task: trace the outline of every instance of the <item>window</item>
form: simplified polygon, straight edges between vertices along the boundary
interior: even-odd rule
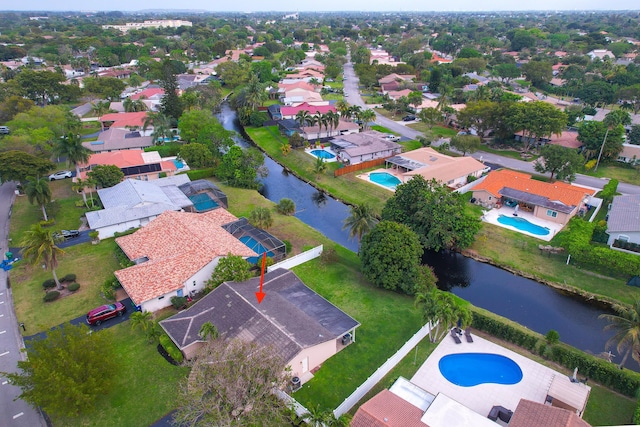
[[[183,289],[179,289],[177,292],[177,296],[179,297],[183,297]]]
[[[625,235],[619,235],[617,240],[624,242],[628,242],[629,240],[629,236]]]
[[[162,297],[161,295],[158,299],[160,300],[165,298],[164,294]]]
[[[551,217],[556,218],[557,216],[557,212],[552,210],[548,209],[546,215]]]

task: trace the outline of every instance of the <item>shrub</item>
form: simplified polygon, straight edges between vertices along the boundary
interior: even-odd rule
[[[187,297],[186,297],[175,296],[171,298],[171,302],[174,307],[174,308],[178,309],[178,310],[182,308],[186,305],[188,301]]]
[[[560,336],[558,332],[554,330],[549,330],[545,336],[545,339],[547,343],[551,345],[556,344],[560,341]]]
[[[125,268],[135,265],[118,245],[115,250],[115,254],[119,264],[121,268]]]
[[[640,401],[638,405],[636,408],[633,418],[633,424],[640,424]]]
[[[50,291],[45,294],[44,299],[43,297],[44,302],[50,302],[55,300],[60,296],[60,292],[56,291]]]
[[[286,252],[287,254],[291,253],[292,248],[292,244],[291,242],[287,240],[283,240],[283,242],[285,245]]]
[[[200,179],[203,179],[208,178],[214,176],[214,168],[205,168],[207,169],[203,169],[191,170],[187,172],[188,177],[193,181]]]
[[[76,283],[71,283],[71,284],[67,286],[67,289],[72,292],[73,292],[77,291],[80,287],[80,284]]]
[[[119,284],[119,283],[113,274],[109,279],[105,280],[101,287],[101,292],[103,293],[104,297],[110,300],[115,300],[115,291]]]
[[[161,345],[169,355],[173,359],[178,363],[183,363],[183,355],[179,349],[175,345],[168,335],[164,334],[159,337],[159,341]]]
[[[71,273],[66,275],[62,278],[62,282],[74,282],[76,279],[76,274]]]
[[[56,286],[55,280],[53,279],[46,279],[42,284],[43,288],[47,289],[52,288]]]
[[[296,207],[294,201],[288,198],[282,198],[279,202],[276,207],[276,209],[280,214],[287,215],[293,215],[295,212]]]
[[[165,157],[169,157],[176,156],[180,150],[182,144],[175,142],[170,142],[168,143],[164,143],[163,145],[157,146],[148,147],[143,150],[146,152],[155,151],[159,152],[160,156],[164,158]]]
[[[138,230],[137,228],[131,228],[127,230],[122,232],[114,232],[114,238],[115,238],[132,234]]]

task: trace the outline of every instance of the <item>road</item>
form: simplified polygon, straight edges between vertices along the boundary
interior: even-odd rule
[[[0,372],[17,372],[17,361],[24,359],[24,355],[20,350],[24,346],[14,311],[11,290],[8,285],[9,273],[0,268]],[[0,376],[0,426],[7,427],[31,427],[46,426],[44,420],[37,411],[22,400],[14,400],[20,395],[20,389],[8,383],[6,378]],[[14,199],[15,183],[4,183],[0,188],[0,254],[4,259],[4,254],[8,248],[7,240],[11,207]]]
[[[353,65],[350,60],[350,56],[348,56],[348,61],[344,66],[344,91],[347,93],[346,100],[350,105],[357,105],[364,109],[368,108],[361,96],[359,90],[359,81],[354,71]],[[528,173],[535,173],[533,163],[501,156],[481,151],[472,154],[473,157],[484,162],[487,162],[504,167]],[[407,127],[401,122],[396,122],[377,113],[376,123],[387,128],[396,133],[410,139],[415,139],[423,133]],[[598,178],[580,174],[577,174],[574,183],[580,185],[598,189],[602,189],[608,182],[609,178]],[[618,192],[622,194],[640,194],[640,186],[624,183],[619,183],[618,188]]]

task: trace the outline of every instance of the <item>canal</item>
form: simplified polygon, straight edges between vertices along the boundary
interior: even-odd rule
[[[605,309],[572,295],[568,295],[535,281],[518,276],[496,267],[468,258],[456,253],[441,252],[425,254],[424,261],[433,267],[438,279],[438,286],[459,296],[477,306],[517,322],[538,333],[545,334],[552,329],[558,331],[561,340],[586,352],[596,355],[605,351],[605,343],[614,333],[602,330],[607,323],[597,318]],[[295,201],[297,218],[339,244],[353,251],[357,251],[357,243],[349,238],[348,231],[343,229],[343,223],[349,214],[348,206],[331,198],[288,172],[266,155],[265,164],[270,174],[262,180],[263,186],[261,193],[270,200],[277,203],[282,197]],[[225,128],[237,132],[236,142],[245,148],[251,144],[244,139],[234,111],[225,102],[218,117]],[[630,358],[626,365],[630,369],[640,371],[638,364]]]

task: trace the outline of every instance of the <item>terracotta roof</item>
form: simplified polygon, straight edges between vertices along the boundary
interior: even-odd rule
[[[123,128],[129,126],[143,127],[145,119],[147,116],[147,111],[143,112],[115,113],[106,114],[99,118],[101,122],[113,122],[110,127]]]
[[[215,258],[225,256],[229,253],[245,257],[250,257],[258,255],[220,226],[238,219],[224,209],[220,208],[206,213],[194,213],[167,211],[163,213],[145,227],[130,235],[117,238],[116,242],[130,259],[134,260],[146,257],[148,261],[114,272],[117,278],[135,303],[139,304],[183,287],[186,281]]]
[[[178,169],[172,161],[162,161],[158,153],[150,152],[146,153],[140,149],[131,149],[129,150],[124,150],[109,152],[96,153],[91,155],[88,162],[79,166],[84,167],[91,165],[114,165],[120,168],[134,167],[149,164],[161,164],[161,171],[174,171]],[[81,177],[85,177],[86,171],[81,171]]]
[[[395,91],[389,91],[387,94],[389,98],[393,99],[397,99],[403,97],[408,97],[412,92],[412,90],[408,89],[403,89],[405,90]]]
[[[559,181],[552,183],[543,182],[531,179],[531,175],[506,169],[502,169],[497,171],[493,171],[488,174],[484,181],[474,187],[473,191],[483,190],[487,191],[496,197],[501,197],[501,191],[506,188],[509,188],[535,195],[541,196],[553,201],[558,201],[567,206],[579,206],[586,195],[595,195],[595,190],[585,188],[576,186]]]
[[[538,427],[542,426],[547,427],[592,427],[588,423],[580,418],[572,411],[561,408],[546,405],[523,399],[521,399],[509,423],[509,427]]]
[[[306,102],[294,107],[290,106],[281,106],[281,114],[284,116],[294,116],[300,111],[306,111],[313,115],[318,113],[325,114],[330,111],[337,112],[336,108],[332,105],[328,105],[318,106],[311,105]]]
[[[131,96],[130,98],[133,100],[137,100],[143,97],[149,99],[154,96],[157,95],[164,95],[164,89],[160,88],[149,88]]]
[[[351,422],[351,427],[427,427],[427,424],[421,422],[423,411],[390,391],[385,389],[364,404],[359,408]]]

